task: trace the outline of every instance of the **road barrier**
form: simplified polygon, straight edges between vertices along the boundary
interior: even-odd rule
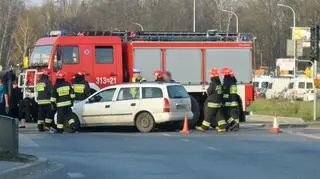
[[[18,138],[18,129],[17,124],[18,126],[18,122],[16,119],[9,117],[0,115],[0,151],[8,151],[17,154],[19,146],[18,147],[19,142]]]

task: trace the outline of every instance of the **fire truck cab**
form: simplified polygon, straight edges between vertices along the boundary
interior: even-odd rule
[[[93,92],[104,87],[125,82],[130,82],[133,75],[133,68],[139,69],[146,80],[153,81],[152,73],[156,70],[171,71],[175,80],[183,84],[192,97],[193,109],[196,123],[200,117],[202,105],[205,100],[206,96],[205,92],[209,82],[209,70],[214,67],[219,69],[226,67],[233,69],[239,82],[238,87],[239,95],[242,100],[243,111],[253,102],[252,69],[253,45],[250,34],[229,34],[213,32],[197,32],[193,33],[185,32],[86,32],[75,35],[63,35],[63,33],[57,31],[52,33],[47,37],[38,40],[33,48],[31,53],[24,63],[26,67],[24,73],[20,73],[19,87],[23,88],[24,96],[34,96],[34,90],[40,74],[40,69],[47,68],[50,72],[50,78],[55,83],[55,73],[60,70],[65,71],[67,75],[66,79],[70,81],[75,73],[79,71],[85,72]]]

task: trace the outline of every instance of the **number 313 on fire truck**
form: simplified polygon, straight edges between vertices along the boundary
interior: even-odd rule
[[[108,77],[110,78],[106,77],[96,77],[96,84],[98,85],[100,84],[104,85],[108,84],[111,85],[116,84],[116,77]]]

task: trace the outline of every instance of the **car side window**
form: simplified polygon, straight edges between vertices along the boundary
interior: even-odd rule
[[[154,98],[163,98],[163,94],[161,88],[151,87],[145,87],[143,88],[142,89],[142,97],[143,99]]]
[[[299,82],[298,87],[300,89],[304,89],[305,87],[305,82]]]
[[[105,102],[109,102],[112,101],[114,95],[116,90],[116,88],[112,88],[114,89],[110,89],[102,91],[99,93],[95,95],[89,99],[89,103]]]
[[[117,101],[130,100],[135,99],[139,99],[140,97],[140,88],[138,87],[132,87],[130,88],[121,88],[118,95],[117,100]]]

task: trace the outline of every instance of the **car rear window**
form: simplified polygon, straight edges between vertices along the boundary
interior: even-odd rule
[[[171,85],[173,86],[168,86],[167,89],[168,90],[169,98],[189,98],[189,95],[183,86],[177,85]]]
[[[163,94],[161,88],[151,87],[143,87],[142,90],[142,98],[146,99],[149,98],[163,98]]]

